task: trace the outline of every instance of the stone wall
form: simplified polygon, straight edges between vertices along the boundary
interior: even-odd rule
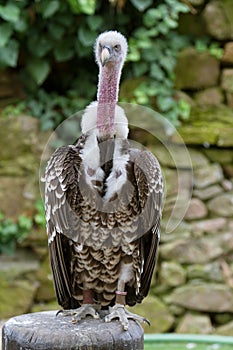
[[[184,34],[190,34],[197,38],[209,37],[210,43],[217,43],[220,48],[223,48],[223,54],[221,59],[214,58],[214,52],[209,49],[209,53],[205,51],[201,52],[193,47],[187,48],[180,52],[176,69],[176,85],[178,89],[188,92],[188,98],[189,102],[200,107],[213,106],[217,106],[224,104],[232,108],[233,106],[233,13],[233,5],[231,0],[190,0],[189,3],[193,6],[191,13],[185,14],[181,16],[179,28],[180,32]],[[189,98],[191,96],[192,102]]]
[[[182,33],[188,33],[198,37],[208,36],[214,42],[224,49],[222,59],[214,57],[210,52],[202,52],[194,47],[187,48],[180,52],[176,68],[176,86],[179,91],[177,98],[185,98],[192,107],[190,118],[182,123],[178,130],[188,148],[192,163],[193,173],[191,182],[182,177],[182,171],[192,170],[184,166],[181,151],[179,168],[183,190],[190,191],[193,182],[193,193],[184,218],[179,226],[171,234],[162,233],[162,237],[156,279],[152,285],[150,298],[141,306],[137,307],[138,312],[144,312],[152,321],[152,327],[149,332],[160,332],[173,331],[181,333],[212,333],[233,335],[233,162],[233,5],[231,0],[189,0],[193,13],[182,15],[179,28]],[[174,163],[164,149],[155,145],[150,147],[159,159],[162,165],[168,191],[164,210],[163,227],[165,232],[166,223],[177,189],[177,173]],[[178,139],[176,135],[172,139],[175,152],[179,152]]]
[[[163,223],[157,273],[157,277],[152,286],[150,299],[144,303],[152,305],[159,303],[159,309],[163,306],[162,319],[160,323],[158,312],[155,307],[154,314],[152,306],[147,309],[147,315],[152,321],[152,332],[173,331],[184,333],[216,333],[233,335],[233,325],[232,321],[233,311],[233,180],[226,170],[233,165],[233,154],[232,149],[227,149],[196,147],[187,147],[192,161],[193,173],[192,177],[193,191],[191,199],[187,206],[187,211],[184,218],[178,227],[172,233],[166,233],[166,223],[170,214],[169,205],[173,202],[177,172],[171,159],[165,157],[165,152],[159,147],[151,147],[159,159],[163,169],[168,189],[164,210]],[[182,181],[183,186],[182,190],[190,191],[190,181]],[[144,306],[137,307],[139,312]],[[182,170],[187,172],[187,168]],[[164,321],[164,312],[166,316]]]
[[[40,131],[39,120],[25,115],[17,117],[0,115],[0,157],[1,161],[0,165],[0,180],[1,184],[0,193],[0,211],[7,217],[16,218],[23,213],[32,216],[35,208],[35,201],[40,197],[39,188],[39,168],[43,149],[48,137],[48,133],[44,133]]]

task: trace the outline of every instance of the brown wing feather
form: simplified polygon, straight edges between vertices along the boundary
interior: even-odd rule
[[[70,250],[70,246],[68,240],[65,236],[61,234],[57,234],[53,241],[49,245],[49,250],[51,267],[53,275],[55,291],[56,293],[58,303],[65,309],[68,309],[78,307],[77,301],[72,297],[71,292],[71,285],[70,283],[71,279],[69,266]]]
[[[160,166],[157,160],[151,152],[147,151],[139,151],[133,150],[131,153],[131,158],[134,163],[134,174],[137,186],[139,203],[142,211],[139,222],[140,228],[144,234],[140,237],[140,249],[142,260],[142,264],[139,293],[136,293],[136,289],[128,286],[127,304],[133,305],[137,302],[141,302],[144,297],[148,294],[155,265],[160,233],[160,223],[162,206],[163,188],[163,181]]]
[[[70,196],[71,192],[75,198],[75,191],[70,191],[76,187],[79,180],[81,159],[79,155],[81,139],[76,147],[72,146],[61,147],[55,151],[50,160],[46,169],[45,178],[46,183],[45,188],[45,201],[47,225],[50,259],[54,282],[54,285],[58,303],[65,308],[72,308],[78,306],[77,301],[72,298],[71,289],[72,278],[71,277],[70,262],[72,258],[69,240],[74,234],[71,224],[77,221],[77,217],[72,208],[72,201],[76,200]]]

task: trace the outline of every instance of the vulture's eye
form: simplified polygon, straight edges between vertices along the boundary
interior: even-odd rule
[[[114,50],[117,52],[119,52],[121,48],[121,46],[117,44],[117,45],[114,46]]]

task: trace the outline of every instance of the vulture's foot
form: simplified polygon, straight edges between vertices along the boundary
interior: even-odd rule
[[[98,312],[100,309],[100,305],[94,304],[83,304],[82,306],[76,309],[66,310],[60,310],[57,314],[57,315],[60,314],[63,316],[71,316],[72,318],[72,323],[76,323],[82,319],[84,319],[88,316],[92,316],[95,319],[99,319],[100,317]]]
[[[105,322],[110,322],[114,319],[119,319],[120,322],[123,327],[124,330],[128,330],[129,325],[129,321],[127,320],[131,319],[137,322],[143,323],[144,322],[150,325],[150,322],[145,318],[136,314],[134,314],[125,309],[124,305],[120,304],[117,304],[110,308],[110,313],[106,316],[105,317]]]

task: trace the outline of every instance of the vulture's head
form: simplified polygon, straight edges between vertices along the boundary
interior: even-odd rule
[[[108,66],[117,65],[122,66],[126,57],[127,53],[127,49],[128,47],[126,39],[123,35],[116,31],[109,31],[103,33],[99,35],[96,41],[95,48],[95,52],[96,60],[99,66]]]

